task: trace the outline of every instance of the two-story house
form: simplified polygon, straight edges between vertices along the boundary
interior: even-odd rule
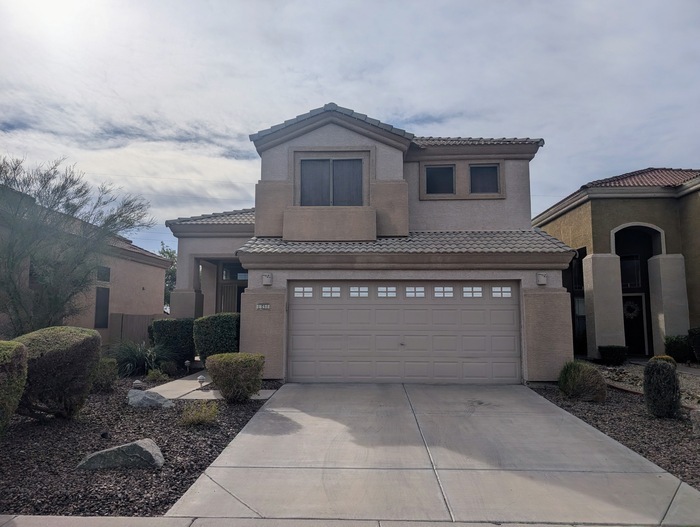
[[[233,212],[173,220],[166,223],[179,239],[178,285],[171,298],[174,316],[190,316],[222,310],[241,310],[241,350],[266,355],[266,377],[301,382],[515,383],[556,379],[562,365],[573,356],[568,294],[562,286],[562,273],[575,253],[560,241],[530,226],[529,163],[543,143],[541,139],[423,138],[332,103],[250,136],[261,157],[261,178],[256,187],[255,210]]]

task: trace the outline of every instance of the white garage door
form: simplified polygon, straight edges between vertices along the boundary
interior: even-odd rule
[[[409,382],[442,383],[519,383],[521,379],[519,296],[516,282],[352,282],[348,281],[328,282],[290,282],[289,310],[288,380],[295,382]]]

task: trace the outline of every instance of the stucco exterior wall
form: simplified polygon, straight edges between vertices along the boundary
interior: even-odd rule
[[[690,327],[700,327],[700,189],[681,197],[678,204],[681,231],[683,242],[682,252],[685,258],[686,278]]]
[[[503,169],[504,197],[489,199],[458,199],[420,200],[420,162],[409,162],[405,164],[404,177],[408,184],[409,230],[414,231],[485,230],[531,229],[529,160],[506,160],[502,162]],[[478,158],[469,161],[478,164]],[[492,158],[484,162],[493,162]]]
[[[178,262],[176,284],[177,289],[191,289],[195,286],[196,259],[210,258],[215,259],[234,258],[235,252],[250,239],[252,233],[239,236],[211,237],[182,237],[178,239]]]
[[[591,202],[588,201],[565,214],[539,227],[544,231],[562,241],[574,249],[586,248],[587,252],[591,253],[593,249],[591,209]]]

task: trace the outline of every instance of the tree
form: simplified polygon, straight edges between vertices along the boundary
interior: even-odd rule
[[[3,157],[0,161],[0,317],[9,336],[16,336],[49,326],[62,325],[67,318],[77,315],[85,309],[82,296],[94,285],[97,269],[116,236],[154,225],[148,214],[149,203],[139,197],[128,195],[117,196],[117,189],[109,185],[94,187],[84,180],[84,174],[72,166],[62,167],[65,158],[29,169],[22,159]]]
[[[164,300],[164,304],[169,306],[171,293],[175,289],[176,281],[177,259],[177,252],[161,241],[161,247],[157,254],[171,261],[171,266],[166,270],[165,279]]]

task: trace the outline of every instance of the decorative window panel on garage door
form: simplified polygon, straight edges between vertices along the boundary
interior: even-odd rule
[[[520,322],[518,284],[514,282],[458,282],[454,281],[388,282],[358,281],[312,282],[290,282],[289,316],[288,379],[295,382],[414,382],[439,383],[519,383],[521,379]]]

